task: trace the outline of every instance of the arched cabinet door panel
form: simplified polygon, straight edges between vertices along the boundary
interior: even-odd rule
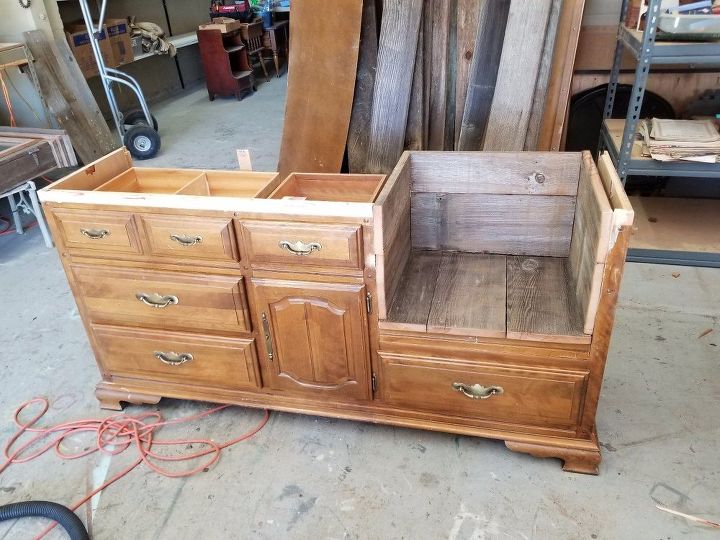
[[[264,386],[289,392],[322,394],[343,399],[370,399],[370,368],[368,332],[364,284],[317,283],[262,279],[252,279],[258,320],[261,324],[260,350],[264,350],[262,365]]]

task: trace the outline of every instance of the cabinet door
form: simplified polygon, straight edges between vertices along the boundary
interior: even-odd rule
[[[258,320],[265,339],[259,340],[264,351],[263,372],[265,386],[275,389],[353,399],[368,399],[370,395],[369,345],[364,285],[315,283],[252,279]]]

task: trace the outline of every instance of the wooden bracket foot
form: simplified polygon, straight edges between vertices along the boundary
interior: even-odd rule
[[[535,443],[527,442],[505,441],[506,447],[510,450],[529,454],[536,457],[543,458],[551,457],[560,459],[564,461],[563,470],[570,472],[598,475],[598,473],[601,456],[599,449],[590,449],[566,448]],[[596,441],[592,442],[597,445]]]
[[[162,396],[141,393],[124,391],[110,386],[102,382],[97,385],[95,393],[101,408],[119,411],[123,409],[122,403],[141,404],[157,404],[160,400]]]

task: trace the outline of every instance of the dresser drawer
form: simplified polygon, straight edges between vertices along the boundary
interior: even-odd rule
[[[588,372],[572,371],[479,363],[475,362],[404,356],[380,352],[382,372],[379,382],[381,397],[386,403],[403,407],[469,418],[481,418],[554,427],[569,427],[575,425],[579,417]]]
[[[171,257],[179,260],[190,259],[197,259],[235,261],[239,260],[237,248],[231,225],[231,220],[223,218],[174,217],[142,214],[139,218],[143,228],[147,242],[148,254],[152,256]]]
[[[224,331],[245,332],[251,329],[245,292],[242,277],[200,276],[177,273],[113,269],[93,266],[75,265],[72,270],[81,299],[92,321],[137,326],[148,326],[165,329],[184,329],[202,332]]]
[[[112,375],[132,377],[185,384],[236,389],[259,386],[256,371],[256,355],[253,340],[195,335],[173,332],[152,331],[93,325],[93,331],[99,351],[99,361],[105,371]]]
[[[141,254],[142,250],[136,225],[131,213],[107,211],[94,211],[54,210],[52,214],[57,224],[59,232],[65,245],[70,253],[81,252],[96,256],[127,254]]]
[[[299,223],[275,222],[241,222],[242,234],[248,258],[254,263],[275,263],[308,266],[331,266],[351,268],[361,268],[361,258],[360,225],[319,225]]]

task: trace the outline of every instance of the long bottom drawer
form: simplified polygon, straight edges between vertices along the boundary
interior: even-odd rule
[[[113,375],[117,375],[177,383],[233,389],[243,389],[259,387],[259,381],[257,376],[255,347],[252,339],[227,338],[171,332],[152,331],[97,325],[93,325],[93,330],[99,349],[99,361],[105,371]]]
[[[386,403],[410,409],[454,415],[459,417],[488,419],[545,426],[570,427],[578,421],[586,384],[587,372],[505,365],[447,359],[415,357],[381,352],[379,352],[382,367],[379,387],[381,399]]]

